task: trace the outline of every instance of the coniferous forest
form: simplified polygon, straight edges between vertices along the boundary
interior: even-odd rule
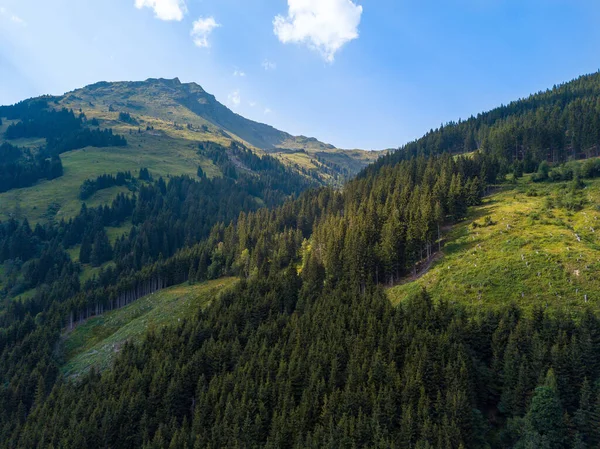
[[[599,176],[600,134],[600,74],[596,73],[457,123],[449,123],[380,158],[340,188],[318,185],[313,177],[292,169],[270,154],[258,154],[240,143],[199,142],[196,152],[220,170],[221,176],[208,177],[200,167],[196,176],[155,177],[148,169],[88,179],[79,188],[82,201],[111,186],[129,186],[129,193],[119,193],[109,205],[89,207],[84,203],[75,217],[31,225],[25,217],[0,222],[0,257],[5,273],[0,310],[0,447],[109,448],[320,448],[363,447],[390,448],[600,448],[600,314],[591,306],[572,314],[549,310],[544,301],[527,311],[516,304],[501,308],[468,308],[457,301],[435,301],[425,289],[393,307],[384,291],[418,270],[444,247],[444,231],[461,221],[490,194],[512,180],[528,175],[536,183],[570,182],[575,196],[584,189],[586,180]],[[108,369],[93,368],[73,379],[63,375],[64,335],[93,318],[124,307],[140,298],[172,286],[204,282],[229,276],[240,279],[211,303],[174,325],[148,329],[142,343],[125,342]],[[47,144],[36,153],[10,144],[1,145],[0,192],[61,176],[60,154],[76,147],[128,145],[125,139],[109,130],[89,129],[85,115],[49,108],[50,99],[0,109],[1,119],[14,121],[6,130],[6,138],[45,137]],[[131,222],[131,230],[111,243],[106,229]],[[100,268],[96,275],[83,281],[80,274],[85,264]],[[33,289],[32,295],[16,300],[20,293]]]

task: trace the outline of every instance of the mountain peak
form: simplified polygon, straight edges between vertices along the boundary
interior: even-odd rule
[[[315,153],[312,158],[320,157],[321,152],[338,151],[333,145],[324,143],[313,137],[295,136],[266,124],[247,119],[228,108],[195,82],[182,83],[179,78],[149,78],[144,81],[124,81],[110,82],[102,81],[68,93],[63,96],[61,102],[63,106],[74,109],[96,108],[104,111],[125,112],[133,115],[153,117],[182,125],[188,125],[198,128],[208,125],[218,129],[226,136],[233,136],[258,149],[270,152],[283,152],[290,154],[306,151]],[[367,164],[361,160],[356,166],[349,155],[354,171]],[[349,161],[340,155],[335,162],[344,165]]]
[[[147,83],[158,83],[175,86],[181,86],[182,84],[179,78],[177,77],[176,77],[172,79],[164,78],[149,78],[144,82]]]

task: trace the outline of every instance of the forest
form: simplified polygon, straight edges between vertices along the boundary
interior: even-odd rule
[[[450,123],[380,159],[342,187],[317,187],[310,177],[290,170],[273,157],[256,155],[239,144],[200,143],[197,151],[222,170],[223,177],[208,178],[200,168],[195,179],[185,176],[155,179],[146,169],[139,172],[137,191],[119,195],[110,206],[82,207],[76,218],[32,226],[24,219],[0,223],[0,262],[12,269],[0,311],[0,447],[173,448],[236,447],[561,448],[596,448],[600,443],[600,318],[590,306],[574,316],[550,310],[540,304],[529,312],[512,305],[500,310],[467,308],[457,302],[434,301],[425,289],[393,308],[384,290],[415,271],[443,246],[443,229],[459,222],[495,188],[527,174],[535,183],[568,182],[573,196],[585,191],[585,180],[600,176],[597,149],[600,142],[600,74],[593,74],[458,123]],[[241,280],[205,309],[175,325],[149,330],[142,344],[124,344],[110,369],[91,371],[73,380],[60,372],[62,335],[87,320],[169,286],[215,279],[234,275]],[[131,220],[131,231],[110,244],[105,228]],[[81,264],[102,265],[113,262],[88,281],[80,282]],[[16,302],[14,295],[35,286],[35,295]],[[79,262],[73,262],[67,251],[80,244]],[[30,114],[18,105],[9,114]]]
[[[29,187],[41,179],[51,180],[64,175],[60,154],[65,152],[90,146],[101,147],[128,145],[124,136],[113,134],[112,129],[91,129],[85,126],[87,119],[82,112],[77,117],[72,110],[63,109],[59,110],[50,109],[48,100],[42,100],[22,102],[12,106],[0,106],[0,116],[13,121],[6,129],[3,136],[5,140],[0,146],[0,193],[16,188]],[[46,144],[36,149],[24,148],[10,144],[14,140],[25,138],[45,138]]]
[[[28,149],[18,147],[5,142],[0,145],[0,192],[4,192],[15,188],[19,188],[31,186],[41,179],[46,179],[51,180],[56,178],[62,176],[63,172],[62,162],[58,154],[51,155],[46,151],[33,152]]]

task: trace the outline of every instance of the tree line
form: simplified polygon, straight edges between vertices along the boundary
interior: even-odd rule
[[[46,144],[37,149],[21,148],[5,141],[0,147],[0,193],[15,188],[29,187],[41,179],[54,179],[63,175],[62,162],[59,155],[64,152],[91,146],[95,147],[124,146],[128,143],[123,136],[113,134],[112,129],[90,129],[86,127],[87,119],[83,113],[76,114],[71,110],[64,108],[59,110],[51,109],[47,98],[26,101],[10,106],[0,106],[0,116],[16,121],[8,126],[4,134],[7,141],[22,138],[46,138]],[[97,120],[91,125],[98,125]]]
[[[104,174],[99,176],[94,179],[87,179],[81,184],[80,189],[79,198],[84,201],[94,195],[97,191],[116,186],[123,186],[134,181],[130,171],[125,172],[119,172],[115,175]]]

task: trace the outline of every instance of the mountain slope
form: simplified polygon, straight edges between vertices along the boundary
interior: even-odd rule
[[[86,108],[86,102],[90,108],[111,106],[116,110],[138,115],[146,115],[182,124],[203,125],[212,125],[236,136],[253,146],[265,150],[273,150],[278,148],[309,149],[336,149],[331,145],[326,145],[314,139],[296,137],[267,125],[249,120],[235,113],[217,101],[215,97],[205,91],[202,87],[195,83],[183,84],[176,78],[172,80],[160,79],[151,79],[141,82],[100,82],[66,94],[60,102],[61,105]],[[298,140],[296,146],[289,145]]]
[[[195,176],[199,168],[210,178],[223,175],[222,170],[211,158],[199,151],[199,145],[208,142],[219,145],[224,153],[233,143],[247,148],[259,155],[270,155],[313,184],[340,184],[378,156],[376,152],[340,150],[311,138],[293,136],[269,126],[248,120],[229,110],[195,83],[183,84],[178,80],[151,79],[141,82],[100,82],[57,97],[45,97],[23,101],[17,109],[35,108],[41,101],[47,104],[46,110],[60,111],[64,108],[86,116],[80,128],[94,132],[109,129],[127,139],[127,146],[93,146],[77,147],[61,153],[63,169],[62,176],[39,180],[32,185],[12,189],[0,194],[0,219],[5,220],[11,217],[26,217],[34,223],[54,218],[74,217],[82,205],[78,195],[80,186],[87,180],[106,174],[115,175],[119,172],[137,172],[142,168],[148,168],[153,175],[165,177],[181,175]],[[4,143],[35,153],[47,143],[41,136],[22,137],[6,132],[23,118],[6,106],[0,108],[0,146]],[[90,205],[108,204],[125,188],[111,188],[94,195],[85,201]]]
[[[593,222],[596,212],[600,160],[591,158],[579,167],[553,163],[580,155],[569,147],[580,141],[599,143],[592,127],[584,127],[580,138],[573,138],[582,123],[592,124],[600,115],[589,106],[598,100],[596,93],[566,101],[554,94],[555,123],[545,108],[480,126],[487,143],[466,157],[436,152],[453,151],[453,124],[386,158],[340,189],[326,188],[311,190],[282,206],[242,214],[227,226],[224,218],[208,232],[194,233],[204,211],[190,210],[187,192],[206,182],[173,181],[141,196],[132,217],[139,230],[115,245],[116,267],[82,286],[73,280],[77,274],[65,258],[60,270],[52,265],[60,260],[53,233],[65,232],[64,245],[84,244],[86,232],[75,232],[96,222],[101,230],[103,209],[86,215],[66,232],[49,225],[34,232],[48,250],[23,266],[45,284],[30,300],[6,302],[0,321],[8,330],[0,334],[0,404],[0,447],[416,447],[421,448],[594,447],[599,440],[600,323],[594,298],[571,316],[547,311],[544,304],[581,304],[579,287],[597,291]],[[215,279],[222,276],[239,276],[242,280],[194,317],[147,334],[138,344],[124,344],[111,369],[79,377],[77,384],[63,381],[54,350],[60,334],[77,320],[83,323],[167,286]],[[491,219],[478,218],[475,233],[455,236],[455,247],[446,246],[448,256],[461,258],[464,279],[446,278],[448,301],[434,302],[425,291],[394,309],[382,289],[404,277],[439,248],[440,230],[452,225],[466,233],[463,220],[479,210],[488,186],[509,186],[518,178],[516,191],[499,193]],[[32,233],[24,224],[3,230],[11,242],[0,247],[32,253]],[[482,307],[466,308],[486,274],[493,279],[496,296],[486,289]],[[522,291],[535,307],[503,306]],[[528,141],[519,133],[529,128],[539,133]],[[189,247],[188,234],[206,237]],[[169,217],[159,229],[152,228],[156,218]],[[537,287],[547,280],[559,291]],[[477,272],[480,262],[490,274]],[[93,247],[106,247],[100,238]],[[515,137],[521,146],[513,153]]]
[[[240,141],[257,149],[273,153],[306,152],[310,154],[321,153],[327,160],[327,154],[346,154],[353,160],[359,162],[359,166],[349,166],[350,173],[354,173],[376,158],[376,153],[355,151],[344,153],[329,144],[323,143],[314,138],[302,136],[294,136],[268,125],[247,119],[235,113],[219,102],[196,83],[182,83],[176,78],[172,80],[160,79],[151,79],[141,82],[100,82],[66,94],[58,103],[63,106],[86,111],[94,111],[108,120],[111,116],[105,112],[128,112],[134,117],[150,117],[184,126],[186,130],[209,135],[204,137],[210,140],[220,136]],[[184,134],[188,138],[194,141],[194,134]],[[344,161],[337,160],[342,168],[346,168]],[[319,164],[314,164],[314,168],[318,168]]]
[[[444,246],[433,264],[417,280],[404,283],[388,290],[388,295],[395,305],[426,288],[435,300],[456,301],[475,308],[502,309],[513,302],[528,310],[541,305],[571,313],[583,310],[591,304],[598,305],[599,280],[596,274],[600,264],[600,242],[597,233],[599,215],[597,206],[600,202],[600,180],[585,181],[585,188],[574,194],[571,187],[572,182],[533,184],[529,175],[514,185],[504,185],[501,191],[486,198],[481,206],[473,208],[465,221],[456,225],[444,239]]]

